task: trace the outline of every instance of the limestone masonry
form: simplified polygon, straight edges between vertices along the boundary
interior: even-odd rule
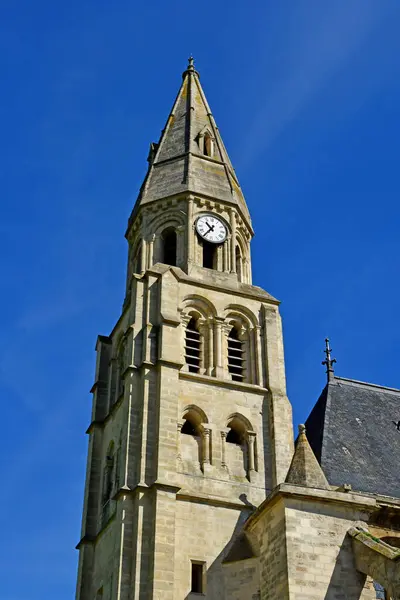
[[[398,470],[400,462],[400,392],[335,377],[329,352],[327,358],[328,382],[294,446],[291,405],[286,394],[284,357],[279,301],[252,283],[250,246],[253,230],[247,205],[191,59],[159,142],[150,145],[148,171],[127,225],[128,261],[125,297],[121,316],[109,336],[98,336],[92,415],[88,431],[89,441],[76,600],[255,600],[345,600],[400,599],[400,490]],[[380,416],[373,427],[367,415],[380,403]]]

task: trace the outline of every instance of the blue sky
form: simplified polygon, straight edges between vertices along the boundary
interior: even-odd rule
[[[193,52],[201,80],[245,194],[256,233],[252,246],[254,281],[282,300],[288,387],[296,424],[305,419],[324,384],[323,339],[330,335],[339,375],[399,387],[399,205],[400,5],[398,0],[297,0],[238,2],[140,2],[92,0],[60,2],[16,0],[3,5],[0,33],[2,127],[0,175],[2,214],[0,225],[2,344],[0,350],[0,391],[3,402],[3,452],[0,469],[3,484],[1,519],[2,599],[7,600],[71,599],[74,595],[77,552],[73,549],[79,538],[88,425],[97,333],[108,334],[118,316],[123,298],[126,258],[125,225],[145,171],[148,143],[157,140],[175,96],[188,55]]]

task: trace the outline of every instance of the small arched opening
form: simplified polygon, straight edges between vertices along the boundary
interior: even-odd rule
[[[183,416],[183,422],[180,428],[180,439],[179,443],[180,449],[179,453],[183,461],[185,470],[198,474],[203,468],[204,461],[208,454],[208,449],[204,447],[203,423],[207,422],[206,416],[198,407],[190,406],[186,410]]]
[[[243,281],[242,257],[241,252],[239,247],[237,244],[235,251],[235,255],[236,271],[239,281]]]
[[[177,235],[175,229],[169,228],[163,232],[161,237],[162,241],[162,262],[172,266],[176,266],[177,262]]]
[[[213,155],[213,140],[211,136],[207,131],[204,136],[204,155],[210,157],[214,156]]]
[[[202,266],[206,268],[217,270],[217,258],[218,246],[206,240],[203,240],[202,243],[203,248],[202,249],[203,253],[203,257]]]
[[[243,419],[238,416],[235,416],[229,420],[228,425],[229,430],[226,436],[226,463],[230,474],[236,477],[247,477],[249,468],[248,463],[248,446],[246,436],[246,426]]]

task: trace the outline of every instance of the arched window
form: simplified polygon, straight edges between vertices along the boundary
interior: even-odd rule
[[[229,333],[227,342],[228,346],[228,370],[233,381],[243,381],[245,376],[244,362],[245,360],[244,354],[243,341],[240,339],[238,330],[234,325]]]
[[[195,373],[199,373],[201,364],[202,341],[200,332],[199,332],[197,323],[194,317],[192,317],[187,325],[185,333],[185,361],[188,366],[189,372]]]
[[[162,262],[172,266],[176,266],[177,262],[177,236],[176,231],[172,228],[167,228],[162,234]]]
[[[211,157],[213,156],[213,141],[211,136],[209,133],[205,133],[204,138],[204,155]]]
[[[213,269],[217,269],[217,253],[218,249],[217,245],[207,241],[208,240],[203,240],[202,245],[203,243],[203,267]]]
[[[242,266],[242,258],[240,249],[238,245],[237,244],[235,251],[235,252],[236,271],[239,281],[243,281]]]
[[[194,474],[199,474],[204,468],[204,463],[209,463],[210,455],[210,438],[205,436],[204,424],[208,422],[206,416],[202,410],[195,406],[188,406],[183,415],[183,422],[180,426],[179,430],[180,432],[178,442],[178,454],[183,462],[184,469]]]
[[[252,426],[248,420],[242,415],[238,414],[234,414],[229,419],[227,424],[229,429],[225,438],[226,444],[226,463],[231,474],[239,476],[246,477],[250,480],[253,472],[258,470],[256,434],[253,430]]]

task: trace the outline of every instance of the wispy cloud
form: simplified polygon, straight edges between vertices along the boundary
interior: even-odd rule
[[[267,86],[261,86],[265,99],[259,103],[260,108],[254,115],[244,143],[244,151],[242,155],[242,165],[246,166],[259,150],[268,148],[338,70],[349,63],[371,33],[389,14],[393,3],[373,0],[339,0],[329,3],[312,0],[300,4],[296,10],[288,11],[287,29],[279,34],[287,38],[280,41],[280,46],[286,46],[287,50],[276,81],[269,81]],[[258,73],[258,79],[263,78],[262,68]]]

